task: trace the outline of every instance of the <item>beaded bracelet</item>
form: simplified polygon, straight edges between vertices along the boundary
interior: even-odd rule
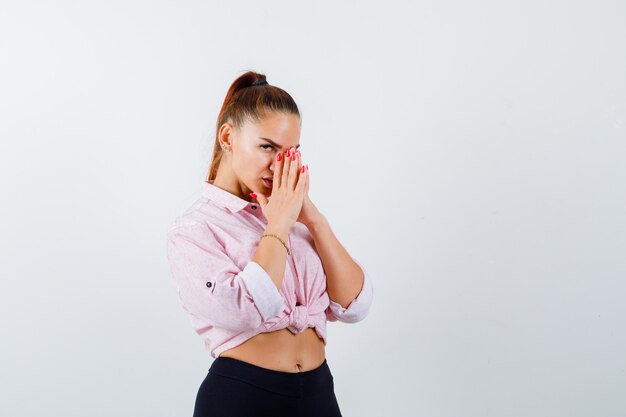
[[[274,234],[263,234],[260,239],[261,239],[266,236],[271,236],[277,238],[283,245],[287,251],[287,254],[290,255],[290,251],[289,249],[283,240],[278,236]]]

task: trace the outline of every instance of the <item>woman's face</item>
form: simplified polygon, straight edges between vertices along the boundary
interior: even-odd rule
[[[300,120],[297,115],[274,112],[270,112],[258,123],[247,121],[238,132],[233,132],[234,136],[232,143],[231,165],[238,178],[242,189],[246,187],[252,191],[257,190],[267,196],[271,195],[272,187],[264,182],[263,178],[273,179],[274,170],[277,163],[276,158],[277,153],[283,153],[291,147],[299,148],[300,132]],[[248,190],[244,190],[244,195],[248,195]]]

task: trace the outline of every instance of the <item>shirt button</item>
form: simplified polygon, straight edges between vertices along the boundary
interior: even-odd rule
[[[210,288],[212,285],[212,284],[210,281],[206,283],[206,286]]]
[[[251,207],[252,209],[256,209],[258,207],[256,205],[252,205]]]

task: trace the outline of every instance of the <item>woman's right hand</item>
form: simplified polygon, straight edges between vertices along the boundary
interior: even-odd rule
[[[269,225],[273,225],[279,227],[285,227],[288,232],[295,223],[299,215],[302,208],[305,192],[307,170],[303,168],[300,151],[296,151],[293,146],[283,154],[276,154],[281,156],[281,161],[275,160],[271,199],[269,199],[259,192],[255,192],[256,198]]]

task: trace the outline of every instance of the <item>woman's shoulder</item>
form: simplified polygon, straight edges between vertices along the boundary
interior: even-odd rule
[[[210,203],[206,197],[200,197],[173,219],[169,224],[168,231],[185,226],[199,226],[204,228],[211,229],[215,226],[219,226],[220,223],[224,221],[224,216],[219,209]]]

